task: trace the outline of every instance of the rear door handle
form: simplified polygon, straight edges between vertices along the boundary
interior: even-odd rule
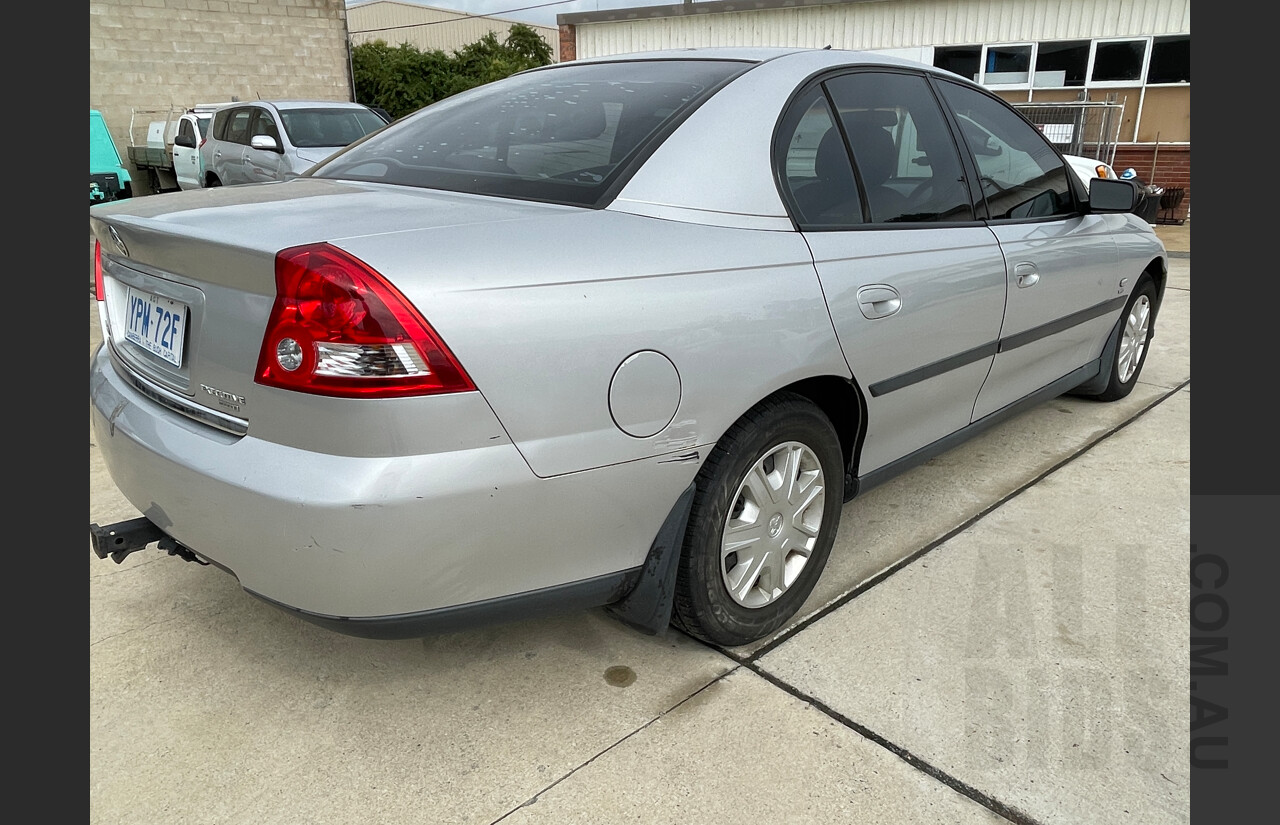
[[[860,311],[867,319],[874,319],[891,316],[899,311],[901,307],[901,298],[894,288],[880,284],[874,284],[860,287],[857,294]]]
[[[1028,263],[1021,263],[1016,265],[1014,271],[1017,288],[1025,288],[1033,286],[1038,283],[1040,276],[1034,264]]]

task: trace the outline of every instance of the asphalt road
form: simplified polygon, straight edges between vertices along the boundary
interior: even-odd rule
[[[1171,282],[1142,379],[1130,397],[1108,405],[1063,396],[1022,415],[847,504],[828,568],[797,622],[761,644],[728,650],[709,647],[672,630],[660,638],[637,634],[598,610],[414,640],[383,642],[344,637],[306,624],[243,593],[231,576],[148,549],[117,565],[90,554],[90,823],[715,823],[735,821],[802,823],[1188,823],[1191,814],[1188,761],[1188,553],[1190,529],[1190,252],[1171,261]],[[104,523],[136,516],[105,473],[90,430],[90,520]],[[100,340],[90,299],[90,350]]]

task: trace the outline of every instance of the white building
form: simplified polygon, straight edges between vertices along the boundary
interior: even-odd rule
[[[493,32],[500,42],[506,37],[511,26],[519,22],[498,17],[477,15],[393,0],[372,0],[368,2],[348,3],[347,17],[351,46],[382,39],[392,47],[406,43],[422,51],[440,50],[448,54]],[[525,24],[539,34],[552,49],[553,58],[558,59],[558,33],[554,27]]]

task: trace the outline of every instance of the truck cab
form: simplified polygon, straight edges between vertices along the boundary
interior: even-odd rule
[[[212,112],[223,104],[201,104],[191,107],[173,107],[163,110],[134,109],[130,126],[129,160],[137,172],[147,176],[150,192],[159,193],[200,188],[204,177],[200,147],[208,133]],[[145,126],[145,140],[139,139]]]
[[[172,147],[173,169],[179,188],[183,190],[197,189],[203,187],[204,171],[200,148],[208,137],[213,111],[223,104],[199,104],[186,111],[179,119]]]
[[[90,205],[118,200],[132,196],[132,183],[129,173],[122,163],[120,155],[101,113],[97,110],[90,109]]]

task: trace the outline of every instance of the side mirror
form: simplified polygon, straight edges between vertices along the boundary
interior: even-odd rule
[[[1137,183],[1131,180],[1094,178],[1089,182],[1089,211],[1095,213],[1116,213],[1131,212],[1135,210],[1143,195]]]
[[[282,152],[274,138],[268,135],[256,135],[251,138],[251,147],[255,149],[278,152]]]
[[[181,146],[188,148],[196,148],[196,143],[193,136],[184,134],[177,134],[174,139],[174,145]]]

